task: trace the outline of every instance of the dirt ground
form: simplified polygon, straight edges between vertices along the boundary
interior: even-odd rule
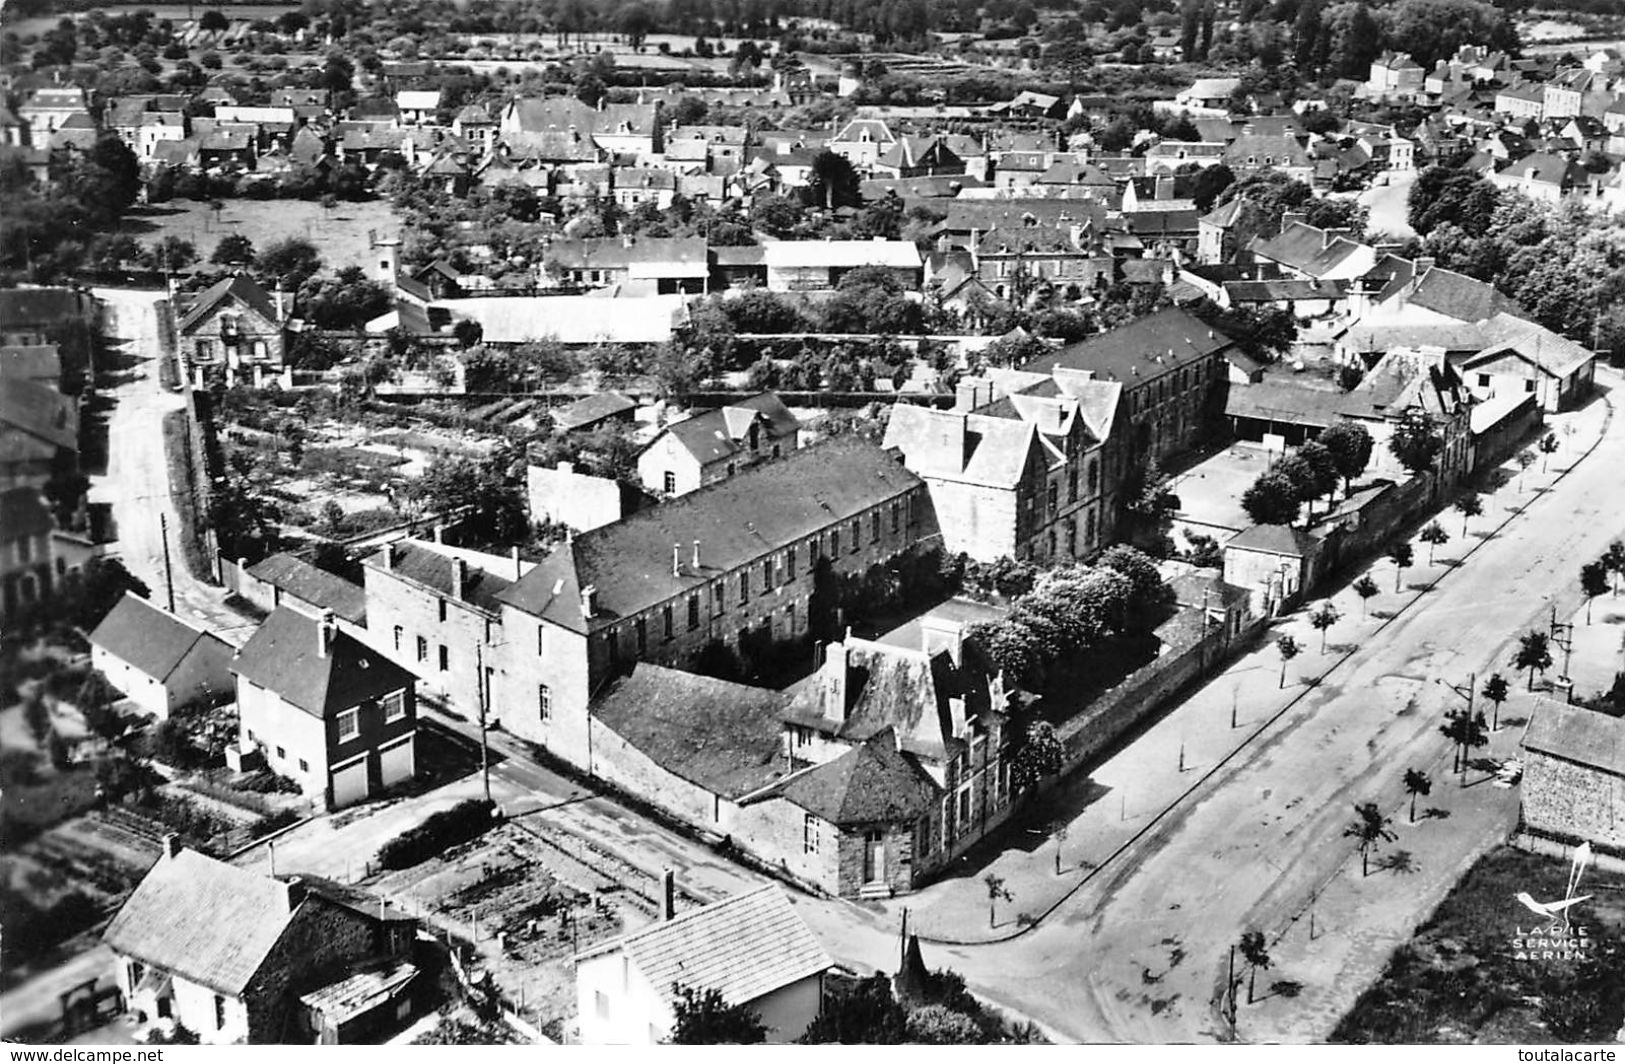
[[[372,259],[367,235],[369,230],[393,234],[401,224],[386,201],[342,203],[330,210],[314,201],[227,199],[218,219],[205,203],[178,199],[132,211],[120,225],[121,231],[149,244],[171,234],[192,242],[202,261],[207,261],[222,237],[231,234],[246,236],[258,250],[287,237],[307,238],[318,247],[327,270],[353,265],[367,268]]]

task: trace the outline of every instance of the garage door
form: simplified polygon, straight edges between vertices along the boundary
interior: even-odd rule
[[[332,771],[332,803],[334,808],[342,808],[365,800],[368,796],[367,758],[363,757],[347,766]]]
[[[386,788],[410,779],[414,774],[414,739],[409,737],[396,745],[380,751],[381,784]]]

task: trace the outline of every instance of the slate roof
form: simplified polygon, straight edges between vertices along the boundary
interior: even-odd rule
[[[1037,372],[1047,372],[1053,367],[1093,371],[1095,379],[1120,381],[1128,383],[1151,378],[1176,368],[1196,363],[1231,346],[1231,340],[1182,308],[1167,308],[1096,336],[1068,346],[1053,354],[1040,356],[1021,368]]]
[[[784,740],[780,714],[789,699],[777,691],[737,684],[640,661],[630,675],[616,681],[592,702],[591,714],[660,767],[712,793],[734,799],[774,782],[785,774]]]
[[[358,625],[364,625],[366,620],[365,589],[289,553],[276,553],[249,567],[248,574],[256,579],[282,589],[285,593],[318,609],[331,609],[338,617]]]
[[[775,393],[764,392],[724,407],[703,412],[685,420],[669,425],[666,431],[676,438],[700,464],[708,464],[742,452],[745,448],[744,440],[749,426],[758,415],[765,420],[768,440],[782,438],[800,429],[800,423]]]
[[[777,269],[798,268],[879,266],[902,269],[918,269],[922,260],[918,249],[912,241],[890,240],[831,240],[827,241],[778,241],[764,245],[764,257],[769,267]]]
[[[1463,370],[1470,370],[1503,357],[1517,357],[1551,376],[1560,379],[1567,377],[1595,358],[1594,353],[1578,343],[1533,323],[1517,322],[1525,328],[1505,330],[1512,333],[1507,338],[1491,344],[1461,363]]]
[[[657,123],[658,105],[629,103],[625,104],[607,103],[597,109],[573,97],[517,99],[512,104],[512,114],[520,132],[568,132],[573,128],[584,135],[609,134],[653,136]]]
[[[106,929],[103,939],[114,951],[175,973],[226,995],[238,997],[264,964],[292,921],[288,890],[283,882],[225,864],[195,851],[183,850],[173,858],[163,857],[150,870]]]
[[[215,309],[229,299],[239,302],[272,323],[278,323],[279,319],[271,295],[253,279],[243,274],[235,274],[216,283],[199,294],[177,324],[179,331],[185,333],[201,322]]]
[[[729,1004],[746,1004],[786,986],[831,969],[835,965],[817,938],[795,911],[781,886],[769,884],[651,925],[627,935],[595,945],[575,956],[577,962],[612,952],[622,951],[667,1004],[675,1006],[674,984],[717,990]]]
[[[1409,303],[1466,322],[1478,322],[1500,313],[1508,313],[1522,317],[1522,308],[1513,300],[1501,293],[1491,284],[1436,266],[1423,272],[1409,293],[1407,299]]]
[[[779,797],[838,827],[872,824],[911,823],[936,804],[942,790],[912,757],[897,749],[895,733],[889,727],[834,759],[793,775],[756,798]]]
[[[73,289],[58,287],[41,288],[19,288],[0,290],[0,327],[13,328],[54,324],[84,316],[86,298]]]
[[[1233,547],[1293,557],[1303,557],[1313,552],[1318,546],[1318,539],[1309,532],[1296,526],[1290,527],[1278,525],[1254,525],[1239,533],[1225,544],[1226,549]]]
[[[405,539],[389,545],[368,558],[369,563],[376,562],[374,568],[417,583],[448,599],[455,598],[492,614],[499,613],[497,595],[514,582],[473,565],[467,566],[460,598],[454,595],[456,557],[436,551],[432,547]],[[384,554],[393,547],[393,558],[387,566],[383,563]]]
[[[52,531],[54,524],[50,512],[40,491],[27,487],[16,487],[0,493],[0,543],[42,535]]]
[[[789,454],[611,524],[581,534],[552,553],[499,597],[505,603],[578,632],[597,631],[688,591],[706,591],[718,576],[918,487],[921,481],[885,450],[862,439],[836,438]],[[580,590],[589,584],[597,588],[597,612],[590,622],[582,616]],[[689,563],[692,541],[701,540],[702,568],[697,574]],[[680,575],[672,575],[672,544],[681,544],[684,557]]]
[[[1274,421],[1280,423],[1325,428],[1338,421],[1345,398],[1344,394],[1333,390],[1306,387],[1291,379],[1275,378],[1243,386],[1232,385],[1227,391],[1225,416]]]
[[[1546,698],[1536,698],[1532,716],[1521,743],[1525,749],[1541,752],[1625,778],[1625,718],[1616,718],[1600,712],[1557,702]]]
[[[1255,239],[1251,247],[1254,255],[1269,259],[1315,278],[1327,273],[1360,249],[1363,245],[1349,239],[1339,230],[1323,229],[1297,221],[1284,227],[1275,237]]]
[[[0,377],[0,426],[14,431],[0,433],[0,438],[30,436],[53,448],[78,451],[78,416],[73,401],[50,386],[22,378]]]
[[[285,606],[277,609],[265,620],[234,658],[231,669],[242,677],[271,691],[287,702],[316,717],[325,719],[367,701],[401,689],[415,682],[415,676],[342,631],[336,631],[328,654],[319,653],[318,620]]]
[[[601,422],[636,409],[636,401],[618,392],[608,391],[587,396],[553,412],[552,416],[555,426],[563,432],[591,427]]]
[[[160,682],[165,681],[201,640],[223,641],[127,591],[89,636],[90,642]]]

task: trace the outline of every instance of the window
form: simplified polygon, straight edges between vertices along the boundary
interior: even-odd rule
[[[929,816],[922,816],[918,825],[918,841],[917,845],[920,856],[926,856],[931,852],[932,838],[931,825]]]
[[[616,630],[608,630],[605,635],[605,643],[609,659],[612,664],[618,662],[619,656],[619,643]]]
[[[1482,388],[1488,388],[1491,384],[1491,378],[1489,374],[1485,373],[1478,374],[1478,385]]]
[[[871,543],[879,543],[881,532],[881,516],[878,509],[871,514]]]
[[[428,644],[426,638],[420,636],[416,638],[416,657],[419,662],[423,662],[427,660],[428,656]]]
[[[852,542],[850,552],[856,554],[860,548],[860,523],[857,519],[852,522]]]
[[[19,563],[26,563],[30,561],[32,557],[33,538],[30,536],[23,536],[17,542],[17,555]]]
[[[896,534],[900,529],[902,507],[902,503],[898,501],[894,501],[891,505],[891,531]]]
[[[667,494],[675,494],[677,490],[676,476],[673,471],[668,470],[663,473],[663,491]]]
[[[691,595],[688,601],[688,627],[691,631],[697,629],[700,625],[700,599],[697,594]]]
[[[796,578],[796,549],[792,547],[787,550],[785,557],[786,575],[786,583],[793,582]]]
[[[1095,460],[1091,459],[1087,468],[1087,484],[1089,492],[1092,494],[1096,491],[1099,473],[1097,464]]]
[[[1072,503],[1077,501],[1078,493],[1078,478],[1076,468],[1071,468],[1068,472],[1068,502]]]
[[[804,814],[804,852],[808,854],[817,854],[819,850],[819,834],[817,818],[811,814]]]
[[[1536,383],[1533,379],[1524,381],[1526,393],[1532,393],[1536,391]]]
[[[213,999],[214,1007],[215,1024],[217,1029],[223,1029],[225,1025],[225,998],[219,994],[215,994]]]
[[[785,607],[786,625],[787,635],[793,637],[795,633],[796,622],[795,619],[796,612],[794,603],[793,602]]]
[[[277,758],[280,760],[286,760],[286,753],[285,748],[281,746],[277,746],[276,749]]]
[[[674,637],[674,619],[672,606],[668,603],[662,607],[662,629],[663,637],[668,640]]]
[[[300,772],[305,773],[309,773],[309,766],[306,759],[301,758],[298,762]]]
[[[733,462],[729,462],[726,467],[726,472],[729,477],[733,476],[736,471],[736,463]]]
[[[404,698],[404,691],[398,691],[384,697],[380,702],[384,712],[384,718],[386,722],[393,722],[405,717]]]
[[[645,619],[641,617],[636,619],[634,627],[637,650],[640,657],[647,653],[647,628]]]
[[[337,736],[340,742],[356,737],[359,733],[359,709],[352,708],[339,713],[337,720]]]
[[[830,553],[832,557],[838,556],[840,548],[840,534],[838,529],[832,529],[830,533]]]
[[[766,595],[771,591],[773,584],[772,576],[773,562],[771,558],[762,561],[762,589],[761,594]]]
[[[1058,505],[1058,486],[1052,483],[1047,486],[1046,497],[1047,511],[1053,513]]]
[[[747,570],[740,573],[740,601],[741,605],[745,604],[748,600],[749,594],[749,574]]]
[[[447,621],[448,613],[447,599],[440,599],[438,602],[438,621],[443,624]]]
[[[444,672],[449,671],[449,651],[447,646],[443,644],[438,647],[438,661],[439,671]]]
[[[551,693],[548,684],[538,684],[538,703],[539,719],[543,721],[551,720]]]
[[[393,627],[393,646],[396,651],[400,651],[403,637],[403,630],[402,626],[397,625]]]
[[[545,628],[539,624],[537,630],[536,641],[537,655],[542,656],[545,652]]]
[[[205,361],[212,360],[214,356],[213,340],[200,339],[196,341],[195,358],[201,361]]]

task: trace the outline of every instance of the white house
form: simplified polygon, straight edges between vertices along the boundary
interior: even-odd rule
[[[795,911],[781,887],[772,884],[672,917],[668,880],[667,918],[646,928],[597,945],[576,955],[580,1042],[587,1045],[644,1045],[661,1043],[671,1035],[679,986],[719,992],[728,1004],[749,1006],[765,1027],[767,1043],[784,1044],[797,1040],[821,1011],[824,975],[835,965],[819,941]]]
[[[233,685],[230,668],[234,648],[217,636],[196,627],[140,597],[127,592],[90,635],[92,663],[116,687],[145,712],[166,720],[175,709],[194,703],[213,704],[229,698]]]

